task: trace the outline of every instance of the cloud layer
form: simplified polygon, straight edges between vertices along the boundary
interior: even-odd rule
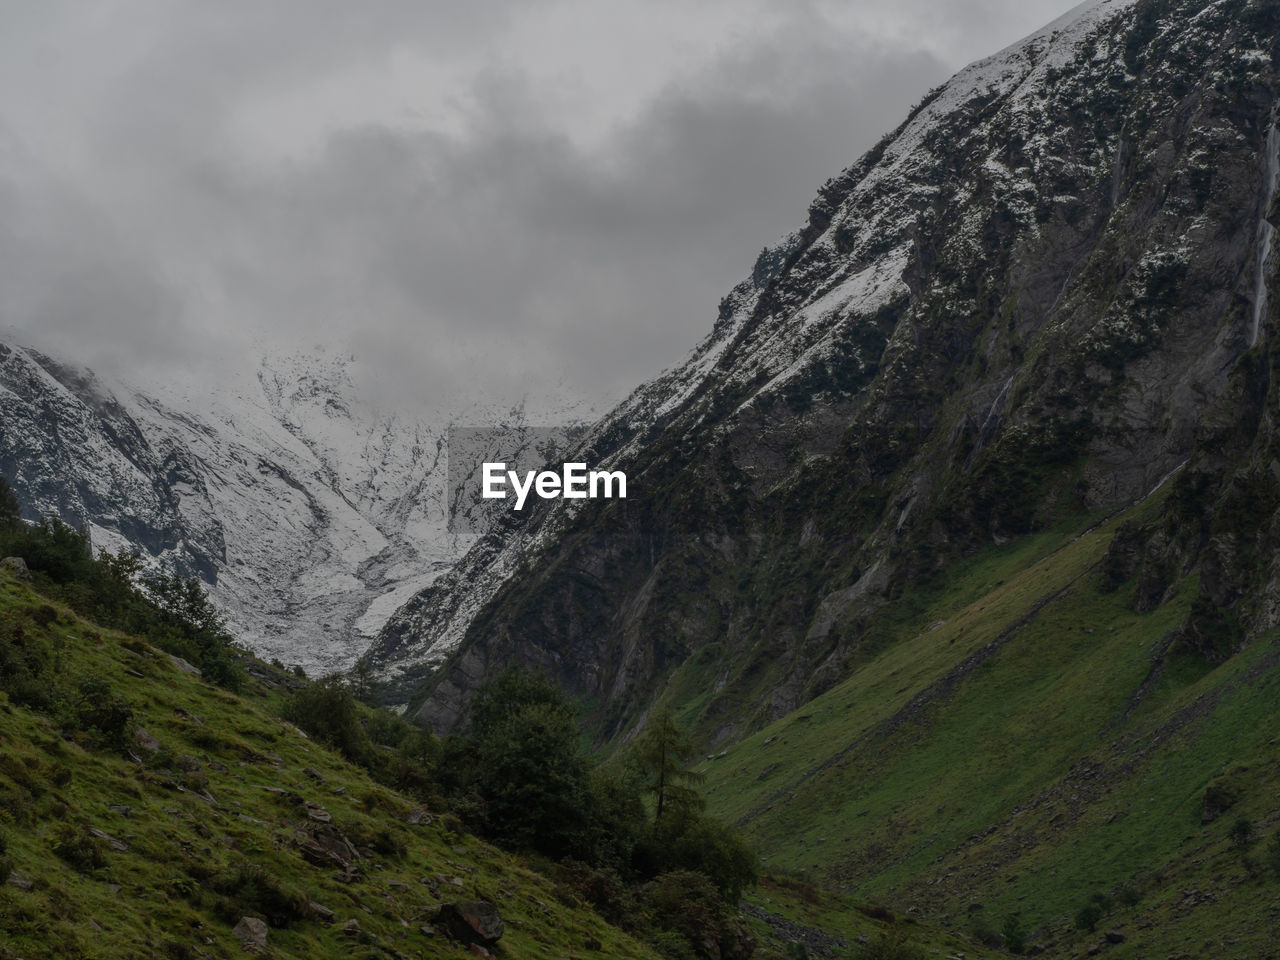
[[[718,299],[747,272],[759,248],[799,225],[813,192],[900,120],[912,102],[972,58],[994,51],[1062,12],[1061,4],[1026,0],[851,0],[845,4],[740,2],[482,3],[196,2],[104,0],[103,4],[0,4],[0,324],[87,362],[145,376],[154,367],[214,375],[277,345],[356,349],[412,402],[448,403],[460,393],[511,396],[561,380],[587,396],[616,396],[680,359],[710,326]]]

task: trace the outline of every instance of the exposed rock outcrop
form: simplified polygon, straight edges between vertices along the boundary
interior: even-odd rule
[[[477,545],[458,567],[398,612],[367,656],[422,720],[440,729],[456,727],[479,680],[508,664],[543,670],[598,707],[591,719],[601,739],[632,730],[660,691],[683,681],[711,691],[699,723],[711,739],[731,737],[788,712],[837,681],[883,603],[932,580],[956,554],[1026,535],[1063,516],[1123,508],[1167,481],[1176,510],[1156,531],[1132,531],[1109,567],[1118,584],[1139,572],[1139,604],[1161,604],[1173,573],[1198,564],[1204,598],[1185,643],[1209,651],[1280,620],[1280,567],[1266,568],[1280,487],[1280,450],[1271,456],[1272,348],[1276,297],[1263,302],[1276,264],[1261,222],[1274,220],[1278,17],[1276,5],[1234,0],[1096,0],[950,80],[858,163],[823,186],[802,229],[760,259],[750,277],[727,296],[711,334],[682,368],[643,387],[593,429],[577,458],[627,469],[629,499],[539,509]],[[1264,521],[1247,538],[1220,518],[1245,515],[1258,504]]]

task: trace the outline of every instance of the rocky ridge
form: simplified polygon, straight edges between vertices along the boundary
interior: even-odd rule
[[[683,367],[641,388],[592,430],[582,458],[626,467],[632,492],[625,503],[544,510],[487,539],[390,620],[367,656],[420,718],[444,729],[456,724],[479,677],[510,663],[547,671],[592,703],[599,736],[621,736],[662,697],[700,696],[699,721],[712,738],[728,738],[792,710],[838,679],[877,610],[910,587],[928,583],[959,553],[1022,536],[1064,516],[1118,509],[1173,477],[1175,505],[1189,496],[1202,526],[1239,460],[1219,442],[1229,432],[1243,457],[1268,395],[1275,180],[1278,12],[1274,4],[1229,0],[1099,0],[1082,5],[1025,41],[968,68],[926,98],[899,129],[818,193],[804,228],[761,256],[750,277],[726,297],[711,334]],[[1204,561],[1210,535],[1187,538],[1175,555],[1138,530],[1125,563],[1182,569]],[[1254,566],[1226,577],[1233,590],[1209,595],[1251,631],[1277,618],[1245,612]],[[1194,493],[1184,493],[1210,460],[1221,465]]]

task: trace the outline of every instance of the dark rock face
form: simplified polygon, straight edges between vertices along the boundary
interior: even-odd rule
[[[182,496],[202,496],[200,487],[182,488],[169,478],[177,476],[179,453],[163,453],[149,445],[137,423],[104,386],[85,371],[74,371],[33,350],[21,350],[0,344],[0,387],[5,399],[4,415],[0,420],[0,472],[20,494],[28,520],[42,513],[54,514],[72,525],[97,524],[153,555],[166,554],[178,571],[215,583],[217,565],[225,559],[225,546],[218,527],[196,528],[185,519],[179,507]]]
[[[1060,516],[1127,506],[1173,476],[1175,513],[1151,530],[1128,530],[1108,567],[1116,586],[1137,575],[1136,604],[1159,605],[1175,573],[1200,565],[1206,610],[1244,611],[1263,584],[1266,611],[1189,625],[1188,642],[1204,648],[1280,620],[1280,567],[1266,569],[1264,546],[1280,542],[1280,455],[1270,455],[1274,310],[1266,296],[1276,267],[1268,229],[1276,192],[1277,7],[1238,0],[1100,0],[1009,51],[970,67],[928,98],[905,124],[818,193],[805,227],[762,261],[726,299],[712,334],[683,368],[641,389],[593,430],[580,458],[627,469],[628,500],[541,511],[478,545],[456,569],[397,613],[368,655],[428,724],[452,728],[481,677],[508,664],[542,669],[599,706],[592,720],[602,739],[627,733],[661,689],[681,682],[712,690],[700,723],[711,738],[732,736],[788,712],[837,681],[881,604],[932,579],[956,555],[1036,531]],[[1246,542],[1214,520],[1249,504],[1261,504],[1264,521]]]
[[[504,925],[496,907],[488,902],[460,902],[443,904],[432,917],[432,923],[463,944],[474,944],[485,947],[493,947],[503,935]]]

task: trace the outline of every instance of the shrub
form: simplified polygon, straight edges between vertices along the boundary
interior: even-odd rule
[[[171,878],[168,882],[167,886],[176,896],[194,903],[198,903],[200,898],[200,884],[190,876],[179,875]]]
[[[598,768],[590,774],[589,816],[592,826],[588,860],[598,866],[609,866],[631,877],[636,846],[650,829],[641,793],[641,786],[633,772],[623,769]]]
[[[31,619],[38,626],[42,628],[46,628],[58,619],[58,613],[56,609],[48,604],[42,604],[31,612]]]
[[[9,531],[6,537],[5,552],[22,556],[33,573],[42,575],[54,584],[87,583],[93,579],[93,559],[87,532],[73,528],[56,517],[46,517],[30,527],[22,527]]]
[[[649,943],[659,955],[669,960],[699,960],[699,955],[687,937],[676,931],[658,931],[649,936]]]
[[[56,827],[51,838],[51,847],[54,853],[68,865],[82,873],[89,873],[107,864],[105,845],[82,825],[64,823]]]
[[[1280,877],[1280,831],[1277,831],[1272,837],[1266,848],[1265,855],[1266,864],[1279,879]]]
[[[973,939],[988,947],[997,948],[1003,943],[1003,937],[986,917],[980,914],[971,922],[970,933]]]
[[[247,914],[257,914],[273,927],[287,927],[291,922],[308,917],[310,913],[309,898],[305,893],[282,882],[270,874],[262,866],[241,859],[213,877],[210,884],[214,891],[223,896],[214,907],[220,918],[229,923],[234,923]]]
[[[328,677],[297,691],[285,706],[282,716],[316,739],[338,750],[349,759],[356,762],[367,760],[372,748],[360,722],[358,704],[340,677]]]
[[[638,907],[633,891],[624,885],[618,874],[610,869],[597,869],[585,863],[572,860],[565,860],[555,866],[553,876],[558,884],[577,899],[590,904],[601,917],[615,926],[633,930],[640,920]]]
[[[1026,934],[1020,918],[1015,914],[1008,914],[1005,919],[1002,928],[1004,947],[1010,952],[1017,954],[1023,953],[1026,948]]]
[[[233,654],[228,643],[211,642],[202,649],[198,661],[203,678],[223,688],[234,692],[242,689],[245,678],[245,671]]]
[[[759,874],[759,862],[754,852],[725,825],[701,816],[689,815],[678,818],[669,814],[667,818],[655,826],[655,839],[660,846],[669,869],[693,870],[707,876],[726,900],[736,903],[744,888],[754,885]]]
[[[1104,912],[1101,906],[1094,902],[1090,901],[1083,906],[1077,913],[1075,917],[1075,924],[1078,929],[1094,932],[1098,923],[1104,918]]]
[[[507,670],[482,686],[472,701],[472,736],[445,740],[438,768],[441,787],[462,800],[455,809],[472,797],[481,802],[471,804],[467,815],[490,837],[509,846],[537,852],[555,859],[567,856],[588,857],[593,834],[589,767],[581,750],[575,713],[562,692],[544,678]]]
[[[342,824],[342,831],[357,848],[368,848],[385,857],[395,860],[403,859],[407,853],[407,844],[401,833],[390,826],[376,825],[377,821],[360,820]]]
[[[1249,854],[1242,852],[1240,860],[1247,877],[1251,880],[1257,882],[1262,882],[1265,878],[1265,871],[1262,864],[1256,858]]]
[[[21,525],[21,512],[19,503],[15,494],[5,477],[0,476],[0,532],[6,533],[19,529]]]
[[[103,743],[121,748],[126,742],[131,729],[133,710],[128,702],[115,694],[107,680],[99,675],[90,675],[80,678],[77,684],[78,699],[73,704],[75,720],[80,729],[94,732]]]
[[[644,888],[644,900],[656,928],[661,931],[678,933],[691,944],[726,944],[738,933],[731,922],[731,912],[711,882],[702,874],[690,871],[674,871],[658,877]]]
[[[143,636],[163,649],[196,662],[210,681],[234,690],[242,685],[245,675],[233,652],[234,643],[199,581],[178,575],[153,572],[144,575],[144,561],[138,551],[123,551],[117,554],[101,551],[96,559],[92,556],[89,535],[49,516],[32,525],[7,525],[0,521],[0,555],[22,555],[42,589],[69,604],[77,612],[107,626]],[[54,606],[45,604],[31,615],[36,623],[45,628],[59,616]]]
[[[13,702],[35,710],[47,710],[52,706],[55,691],[50,681],[52,672],[47,645],[28,635],[25,626],[7,614],[0,618],[0,687]]]
[[[1254,839],[1254,828],[1252,822],[1246,818],[1241,818],[1236,820],[1230,829],[1228,836],[1233,847],[1242,851],[1247,849],[1252,843]]]
[[[26,824],[34,820],[34,798],[30,792],[16,785],[9,789],[0,784],[0,823]]]

